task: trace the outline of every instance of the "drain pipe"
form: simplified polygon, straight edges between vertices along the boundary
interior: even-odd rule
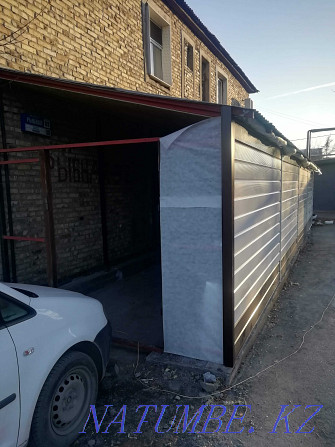
[[[3,235],[7,235],[6,226],[6,221],[5,204],[2,175],[2,171],[1,169],[0,180],[1,185],[0,190],[0,219],[1,223],[0,234],[1,241],[0,244],[2,253],[3,271],[3,276],[5,281],[11,281],[16,282],[16,265],[14,241],[13,240],[9,240],[12,277],[11,279],[9,264],[8,242],[3,239]],[[8,165],[4,165],[5,189],[7,206],[8,222],[9,235],[13,235],[13,224],[11,200],[9,169]],[[1,86],[0,93],[0,123],[2,142],[2,148],[7,150],[7,141],[4,114],[3,91]],[[8,154],[3,152],[3,160],[8,161]]]

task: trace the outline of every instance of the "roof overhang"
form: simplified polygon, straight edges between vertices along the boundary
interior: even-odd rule
[[[199,116],[196,120],[201,119],[221,116],[222,107],[227,107],[219,104],[202,102],[143,93],[69,80],[60,79],[12,70],[0,68],[0,79],[10,82],[44,88],[51,89],[55,91],[73,93],[85,96],[91,96],[97,98],[109,99],[121,103],[136,104],[140,106],[146,106],[152,110],[157,109],[169,111],[190,116]],[[270,123],[258,112],[255,110],[238,107],[230,106],[232,117],[233,117],[251,131],[255,131],[273,145],[279,147],[282,151],[284,155],[291,155],[299,164],[303,164],[310,169],[320,173],[318,167],[308,159]]]
[[[121,101],[153,107],[181,112],[208,117],[221,116],[221,105],[218,104],[195,101],[137,92],[99,85],[92,84],[69,80],[61,79],[40,75],[0,68],[0,79],[13,82],[66,91]]]

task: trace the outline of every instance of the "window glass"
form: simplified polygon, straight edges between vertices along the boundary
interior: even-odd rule
[[[217,82],[217,87],[218,103],[221,104],[227,104],[227,80],[223,76],[219,75]]]
[[[154,42],[151,42],[151,62],[153,69],[153,74],[160,79],[163,79],[162,55],[162,49],[157,46]]]
[[[150,21],[150,54],[152,70],[154,75],[159,79],[163,79],[163,58],[162,35],[162,29],[154,23],[155,22]]]
[[[223,92],[223,86],[222,79],[219,78],[218,81],[218,102],[222,104]]]
[[[202,74],[202,86],[201,84],[202,89],[202,93],[201,97],[202,101],[209,101],[209,63],[206,59],[202,57],[201,76]]]
[[[150,21],[150,38],[160,45],[161,47],[162,45],[162,29],[152,21]]]
[[[5,323],[8,323],[13,321],[19,318],[26,316],[28,313],[27,311],[17,304],[5,299],[0,296],[0,313],[2,318]]]
[[[187,44],[187,67],[191,70],[193,71],[193,46],[189,44]]]

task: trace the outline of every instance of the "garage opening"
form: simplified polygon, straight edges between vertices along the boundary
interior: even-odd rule
[[[78,291],[96,298],[103,304],[105,312],[112,325],[114,341],[123,345],[137,345],[149,349],[163,349],[162,300],[161,273],[159,195],[159,145],[158,138],[144,138],[146,139],[115,140],[87,148],[85,143],[70,149],[50,151],[50,176],[52,180],[52,193],[57,273],[62,288]],[[67,280],[75,275],[73,280]]]
[[[84,293],[100,300],[112,324],[114,337],[118,342],[155,350],[163,349],[162,301],[159,198],[159,138],[218,113],[217,109],[192,112],[192,102],[176,101],[169,108],[157,107],[162,98],[141,95],[133,101],[147,98],[151,105],[100,97],[13,82],[4,97],[5,107],[17,121],[11,128],[20,133],[13,141],[20,141],[20,148],[12,144],[0,150],[7,157],[0,162],[8,172],[12,207],[11,214],[6,210],[6,219],[11,218],[14,225],[3,234],[1,239],[8,249],[10,274],[2,280],[22,283],[48,284]],[[19,131],[21,114],[30,114],[49,118],[52,133],[48,138]],[[7,259],[2,259],[2,272]],[[184,107],[190,111],[180,111]]]
[[[101,179],[100,201],[101,205],[104,263],[110,276],[105,277],[100,287],[92,291],[91,295],[100,300],[112,323],[114,340],[124,345],[130,341],[146,346],[163,348],[162,305],[159,200],[159,149],[158,142],[115,146],[112,151],[101,149],[99,153],[99,171]]]

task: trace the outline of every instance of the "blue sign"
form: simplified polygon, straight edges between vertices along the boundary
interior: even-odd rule
[[[22,131],[40,135],[47,136],[51,136],[51,127],[50,120],[48,119],[36,116],[35,115],[21,114],[21,129]]]

